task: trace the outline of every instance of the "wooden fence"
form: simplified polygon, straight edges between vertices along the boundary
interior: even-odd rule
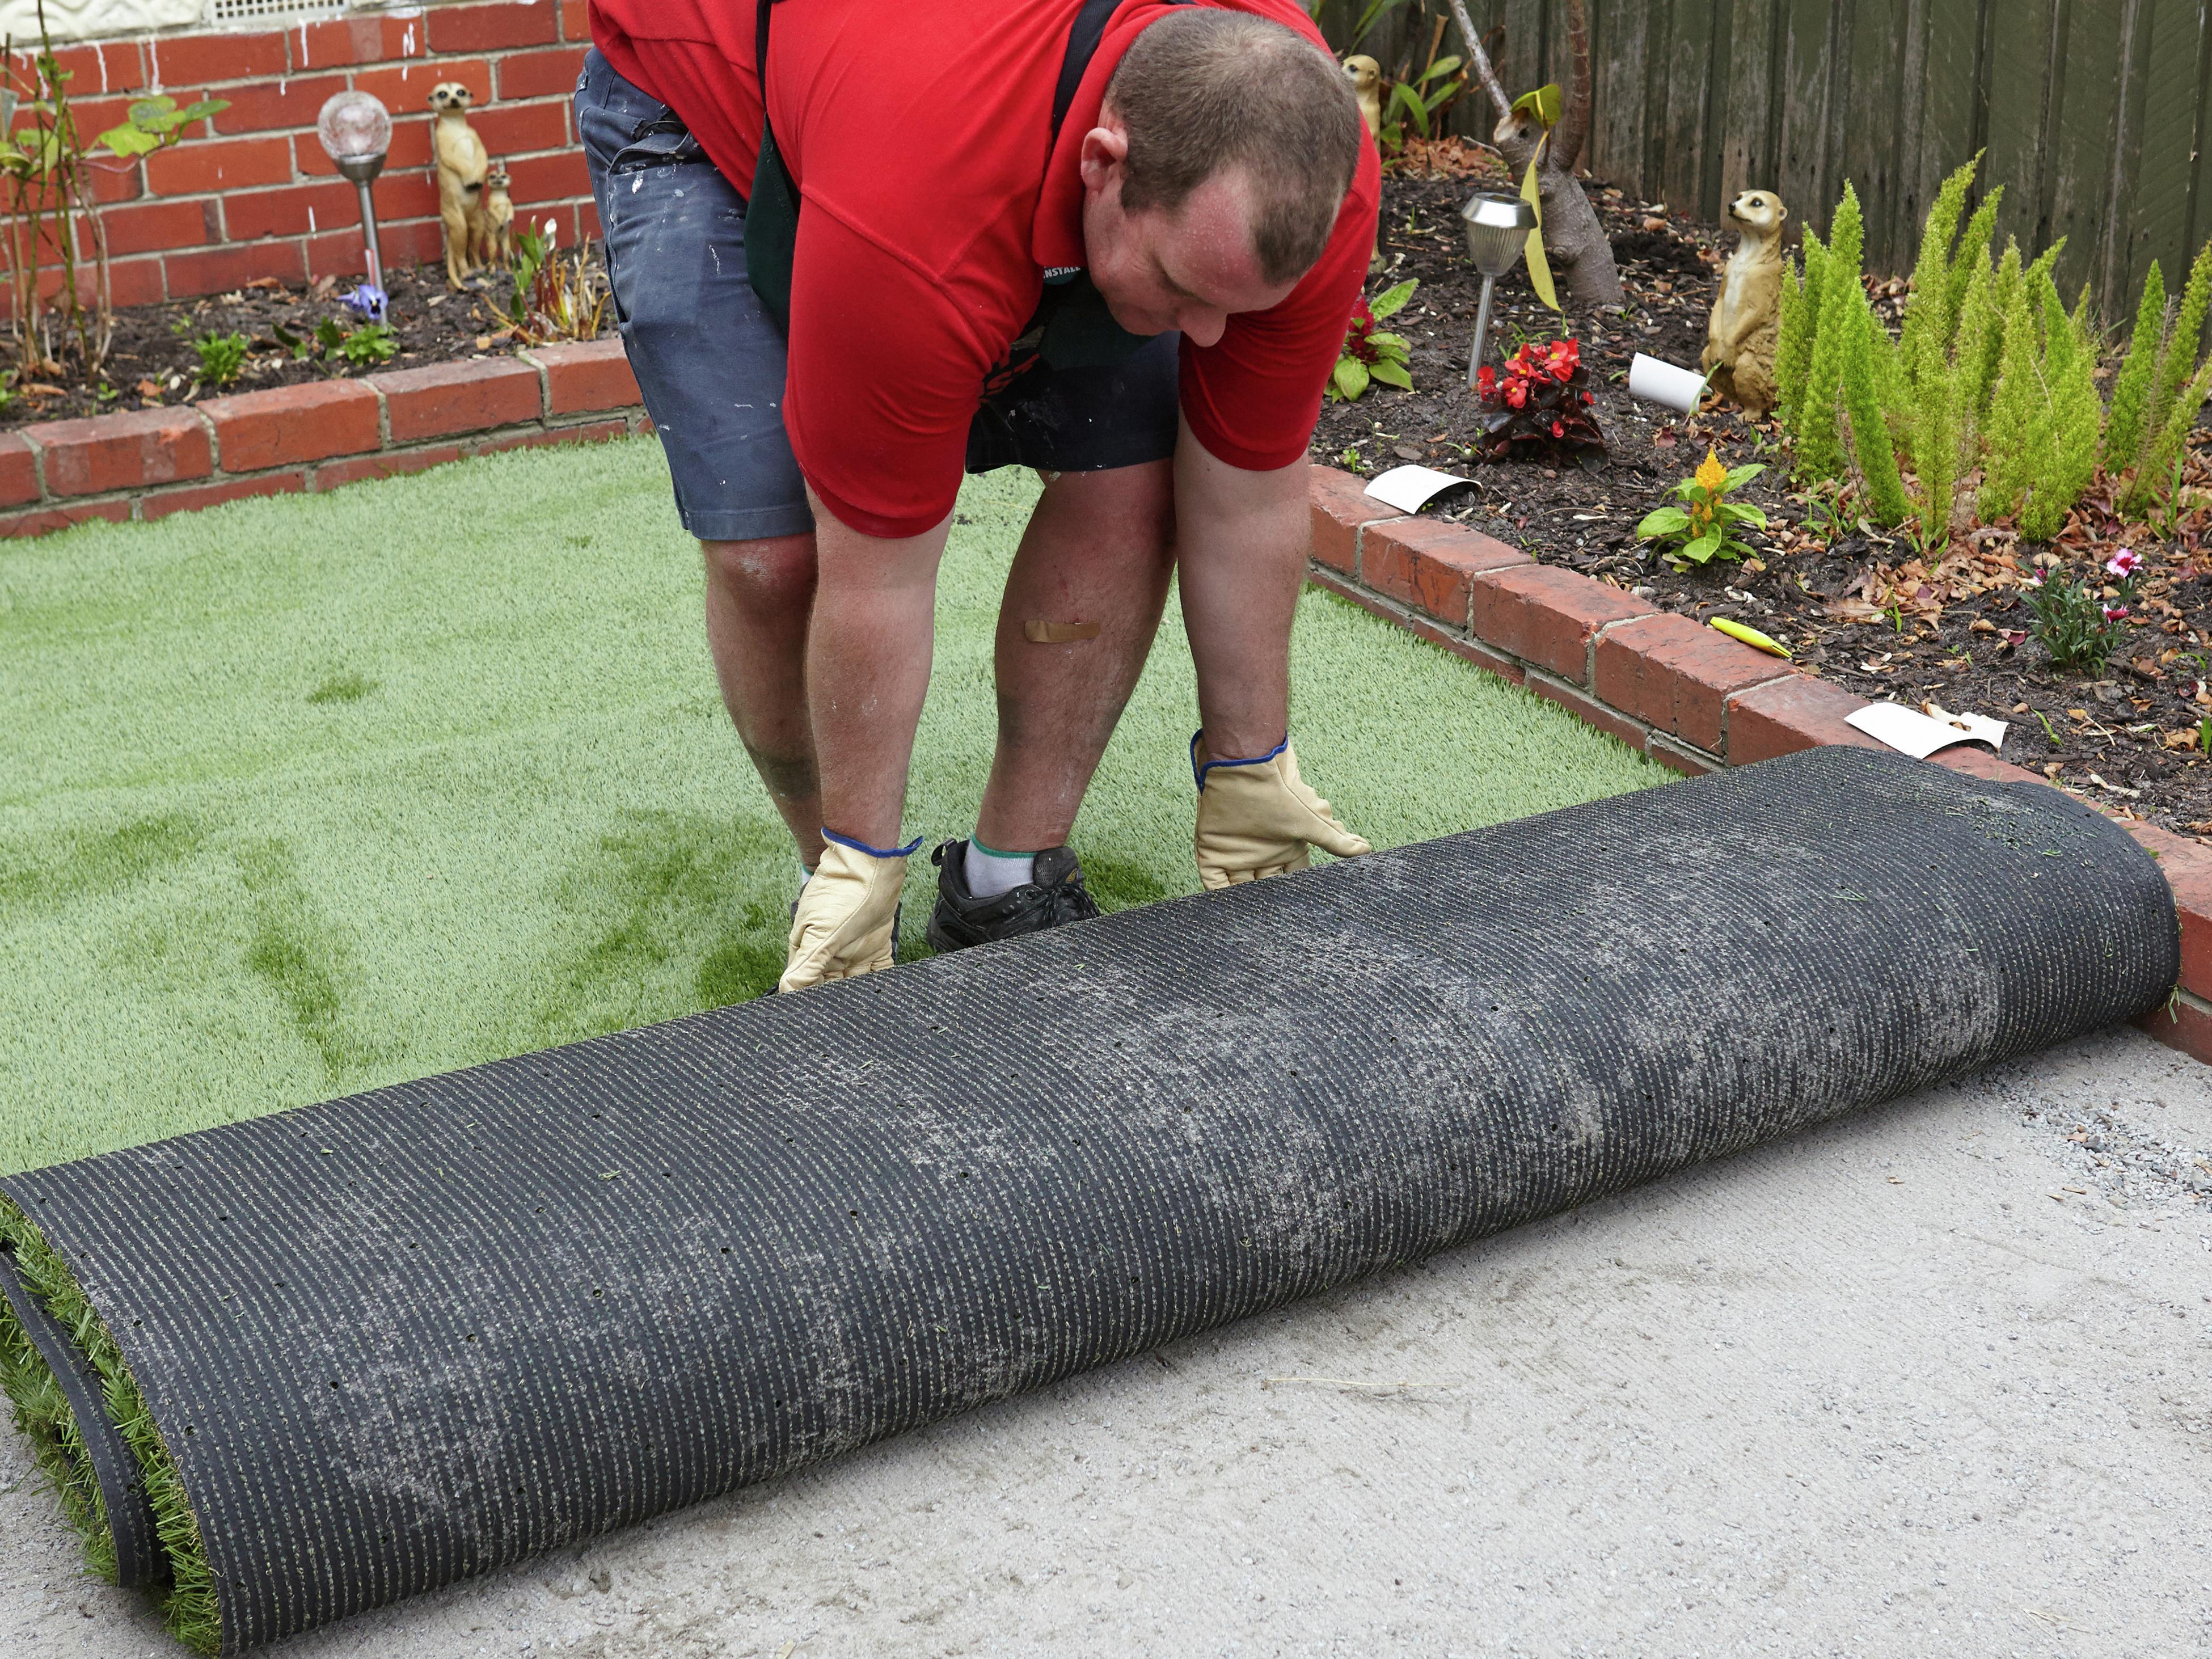
[[[2004,186],[1998,235],[2015,234],[2029,254],[2065,236],[2058,276],[2069,298],[2086,283],[2108,319],[2129,311],[2153,258],[2161,262],[2169,291],[2212,227],[2212,12],[2209,0],[1589,0],[1596,97],[1586,166],[1647,199],[1716,222],[1735,193],[1753,185],[1778,190],[1797,218],[1825,230],[1845,179],[1853,182],[1865,211],[1869,269],[1909,270],[1923,216],[1944,174],[1984,149],[1979,185]],[[1500,76],[1512,92],[1568,77],[1565,0],[1469,0],[1478,28],[1504,27]],[[1445,0],[1410,0],[1386,15],[1363,46],[1394,73],[1408,58],[1424,59]],[[1328,0],[1322,22],[1340,47],[1366,0]],[[1478,94],[1457,106],[1454,129],[1486,137],[1495,117]],[[1445,52],[1460,51],[1456,28],[1447,31]]]

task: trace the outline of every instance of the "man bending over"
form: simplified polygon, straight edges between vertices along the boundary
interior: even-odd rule
[[[593,40],[576,96],[623,339],[670,462],[679,514],[705,550],[708,631],[726,707],[807,867],[781,989],[887,967],[909,842],[900,829],[910,756],[931,665],[935,578],[962,473],[1026,465],[1047,480],[1012,565],[996,637],[998,743],[973,836],[941,846],[932,943],[948,949],[1096,915],[1066,842],[1095,768],[1145,662],[1177,562],[1202,725],[1192,744],[1198,865],[1208,887],[1305,866],[1310,843],[1342,857],[1368,850],[1300,779],[1288,736],[1288,642],[1309,548],[1306,446],[1368,262],[1379,195],[1378,171],[1348,83],[1293,0],[591,0]]]

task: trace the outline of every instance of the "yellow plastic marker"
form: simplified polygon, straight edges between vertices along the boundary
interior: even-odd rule
[[[1774,655],[1786,659],[1791,658],[1791,653],[1774,640],[1759,630],[1731,619],[1717,617],[1710,620],[1711,626],[1746,644]]]

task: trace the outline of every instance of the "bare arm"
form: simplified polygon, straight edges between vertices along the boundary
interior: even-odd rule
[[[818,577],[807,647],[806,683],[825,825],[880,849],[897,845],[912,749],[932,667],[936,574],[946,539],[951,515],[920,536],[890,540],[865,535],[838,521],[809,489],[816,520]]]
[[[1271,471],[1249,471],[1227,465],[1206,452],[1186,422],[1181,425],[1175,463],[1176,534],[1181,599],[1196,671],[1200,716],[1210,752],[1219,757],[1262,756],[1285,739],[1288,724],[1288,649],[1295,609],[1304,580],[1311,535],[1305,458]]]

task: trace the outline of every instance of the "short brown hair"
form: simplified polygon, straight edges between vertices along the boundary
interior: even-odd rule
[[[1189,5],[1145,27],[1126,52],[1107,86],[1104,101],[1125,125],[1128,143],[1121,198],[1125,210],[1178,210],[1195,187],[1226,167],[1242,166],[1258,196],[1252,243],[1265,279],[1275,284],[1299,277],[1318,260],[1328,240],[1367,134],[1348,78],[1328,55],[1289,27],[1243,13]]]

